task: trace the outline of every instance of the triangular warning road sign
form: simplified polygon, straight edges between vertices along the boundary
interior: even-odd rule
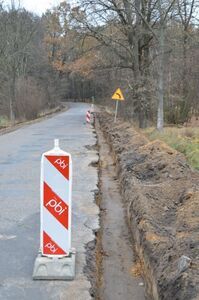
[[[124,97],[120,88],[118,88],[115,92],[112,97],[113,100],[124,100]]]

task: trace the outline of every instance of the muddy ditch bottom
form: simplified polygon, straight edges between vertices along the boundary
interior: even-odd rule
[[[114,162],[111,156],[109,147],[104,138],[99,126],[98,121],[96,121],[96,130],[98,139],[100,160],[99,165],[99,175],[100,179],[99,184],[100,194],[99,201],[101,230],[98,236],[100,239],[101,249],[97,251],[98,255],[97,260],[101,262],[101,272],[100,277],[98,271],[98,285],[95,299],[106,300],[119,300],[123,299],[128,300],[145,300],[144,285],[143,280],[140,276],[135,259],[133,251],[133,244],[125,218],[125,211],[119,189],[119,184],[116,173]],[[99,253],[103,257],[99,258]]]

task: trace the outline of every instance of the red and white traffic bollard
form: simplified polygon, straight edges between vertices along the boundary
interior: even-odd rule
[[[54,149],[42,155],[41,170],[41,184],[40,188],[41,194],[41,247],[42,255],[51,256],[68,256],[71,249],[71,200],[72,178],[72,164],[71,155],[63,151],[59,147],[59,141],[55,139],[55,145]]]
[[[86,114],[86,121],[87,123],[91,123],[91,113],[89,109]]]
[[[71,198],[72,190],[72,162],[71,155],[65,152],[59,148],[59,140],[55,139],[55,144],[53,149],[47,152],[42,155],[41,166],[40,192],[41,204],[40,242],[41,253],[36,260],[33,275],[33,279],[63,279],[70,280],[74,278],[75,258],[75,252],[71,248],[71,210],[72,202]],[[68,269],[63,268],[64,264],[68,264]],[[57,258],[62,258],[61,260],[55,259]],[[46,265],[46,268],[41,267]]]

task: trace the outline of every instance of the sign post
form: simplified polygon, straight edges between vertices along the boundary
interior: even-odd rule
[[[115,111],[114,124],[116,121],[118,110],[118,106],[119,102],[120,101],[116,100],[116,107]]]
[[[114,123],[115,123],[117,118],[118,108],[119,101],[124,101],[124,97],[120,88],[118,88],[115,92],[112,97],[113,100],[116,100],[116,107],[115,112]]]
[[[54,149],[43,154],[41,162],[40,194],[41,203],[40,224],[40,248],[41,252],[38,256],[35,262],[33,277],[35,279],[56,279],[69,280],[74,279],[75,269],[75,254],[74,250],[71,250],[71,208],[72,202],[71,198],[72,190],[72,162],[71,155],[65,152],[59,148],[59,140],[55,139]]]

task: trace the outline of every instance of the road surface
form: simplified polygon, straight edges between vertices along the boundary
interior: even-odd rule
[[[93,230],[98,228],[98,208],[94,203],[94,191],[97,187],[97,169],[90,165],[92,161],[96,162],[99,159],[97,153],[89,147],[84,147],[87,145],[93,146],[96,142],[96,138],[92,128],[85,124],[85,115],[88,108],[87,104],[73,104],[68,111],[31,125],[25,126],[13,132],[0,136],[0,213],[0,300],[29,300],[33,299],[50,300],[50,299],[57,300],[67,299],[74,300],[89,300],[90,296],[89,292],[90,284],[86,276],[83,271],[85,264],[86,257],[85,252],[85,245],[94,238]],[[33,281],[32,277],[33,265],[39,249],[39,213],[40,206],[39,195],[40,159],[42,153],[53,148],[53,142],[54,138],[59,138],[61,148],[66,151],[72,154],[74,175],[73,180],[73,185],[72,246],[76,248],[77,252],[76,278],[73,282],[59,281]]]

